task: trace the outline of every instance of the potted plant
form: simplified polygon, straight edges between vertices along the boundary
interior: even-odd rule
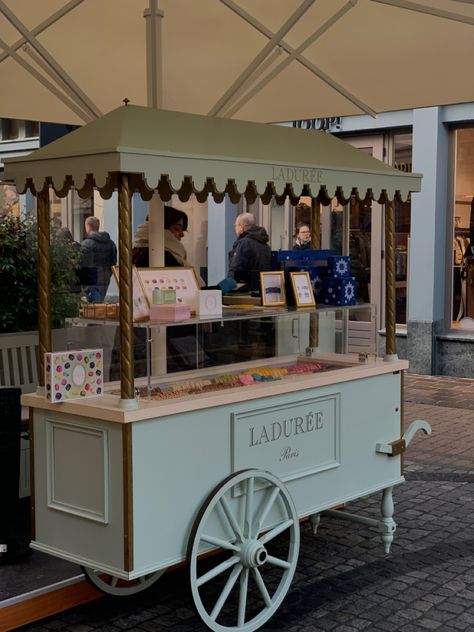
[[[38,255],[36,218],[31,214],[20,217],[9,214],[0,217],[0,333],[38,330],[38,304],[37,261]],[[51,233],[52,267],[52,327],[57,328],[63,327],[65,318],[77,315],[80,299],[80,287],[77,280],[77,270],[79,263],[80,245],[74,241],[69,230],[52,228]]]

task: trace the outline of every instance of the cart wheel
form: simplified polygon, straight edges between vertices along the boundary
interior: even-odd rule
[[[81,569],[87,580],[100,590],[105,593],[117,596],[126,596],[135,594],[144,590],[149,587],[160,578],[166,569],[163,569],[143,576],[133,580],[128,581],[92,568],[81,566]]]
[[[286,595],[294,574],[298,558],[300,534],[298,517],[291,496],[280,480],[270,473],[257,470],[245,470],[230,476],[215,488],[203,505],[194,523],[188,545],[187,561],[192,594],[197,611],[206,625],[215,632],[225,632],[231,630],[250,632],[260,627],[275,613]],[[212,550],[218,555],[209,555]]]

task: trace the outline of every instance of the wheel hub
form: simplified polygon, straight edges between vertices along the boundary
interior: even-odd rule
[[[246,567],[251,568],[256,568],[262,565],[266,562],[268,555],[266,548],[259,540],[249,540],[243,543],[240,554],[242,564]]]

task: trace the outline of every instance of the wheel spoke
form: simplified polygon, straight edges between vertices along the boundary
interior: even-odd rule
[[[248,538],[252,536],[253,510],[254,488],[254,477],[250,477],[247,482],[246,496],[245,509],[244,536]]]
[[[236,536],[242,541],[244,540],[240,527],[238,524],[230,506],[224,494],[220,499],[220,503],[224,510],[226,516]]]
[[[289,519],[284,522],[278,525],[278,526],[266,533],[260,538],[260,543],[264,544],[268,542],[293,525],[293,519]]]
[[[197,587],[201,586],[212,579],[233,566],[239,562],[241,558],[234,556],[221,563],[197,579]]]
[[[211,619],[215,621],[225,603],[225,602],[237,580],[242,569],[242,565],[238,563],[238,565],[234,567],[210,615]]]
[[[119,578],[115,576],[111,576],[111,582],[110,580],[109,585],[112,587],[116,587],[118,583],[118,580]]]
[[[240,588],[238,610],[238,627],[242,627],[245,623],[245,619],[247,599],[249,568],[244,568],[240,576]]]
[[[264,521],[268,513],[281,490],[277,487],[274,487],[265,504],[259,516],[258,522],[258,526],[257,530],[255,534],[256,535],[261,531],[263,527]]]
[[[259,571],[256,567],[255,569],[252,569],[255,577],[255,579],[261,595],[267,607],[271,607],[272,603],[270,596],[267,590],[263,580]]]
[[[238,546],[226,540],[209,535],[205,534],[201,534],[201,540],[219,547],[226,550],[236,551],[240,550]]]
[[[291,568],[291,564],[288,562],[284,560],[268,555],[266,559],[266,562],[275,566],[282,568],[287,569]]]

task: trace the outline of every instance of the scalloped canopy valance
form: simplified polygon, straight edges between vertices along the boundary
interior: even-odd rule
[[[59,139],[27,156],[5,160],[5,180],[13,182],[20,193],[30,189],[35,193],[51,185],[58,195],[65,195],[72,186],[83,196],[89,196],[95,186],[104,197],[109,197],[116,185],[117,173],[128,173],[131,177],[132,188],[148,200],[156,189],[163,200],[168,200],[174,192],[184,201],[193,193],[202,201],[211,192],[218,202],[227,193],[233,201],[244,195],[252,202],[259,195],[266,204],[271,197],[308,195],[322,200],[334,197],[345,201],[352,195],[384,201],[399,197],[405,200],[410,192],[420,191],[422,175],[401,172],[356,149],[337,138],[323,132],[308,131],[289,127],[246,122],[128,105],[119,108]]]

